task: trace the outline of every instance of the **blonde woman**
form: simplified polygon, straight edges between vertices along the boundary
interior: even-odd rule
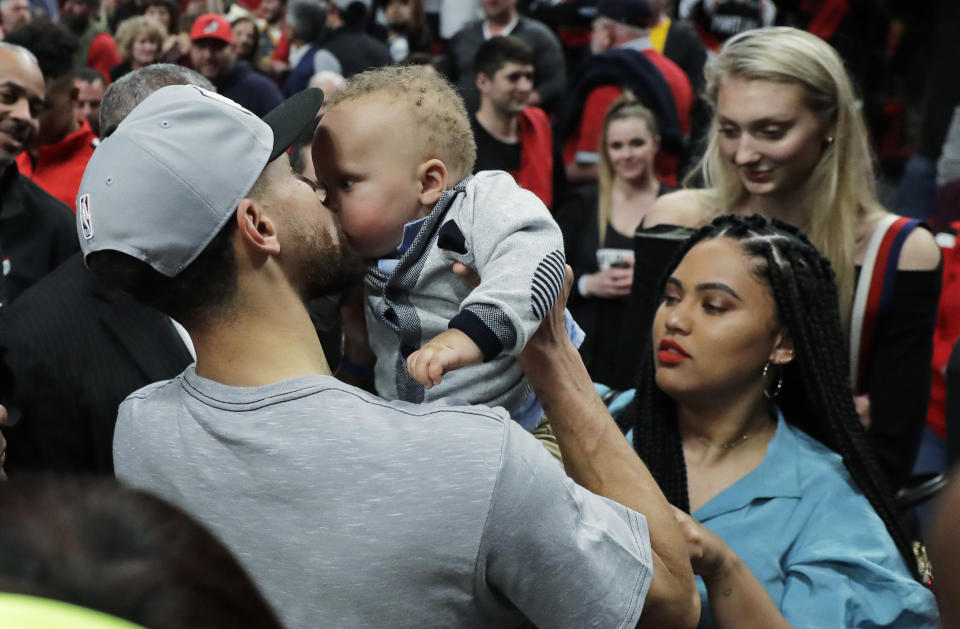
[[[118,49],[124,61],[110,69],[110,76],[111,82],[132,71],[157,62],[164,43],[167,37],[167,29],[159,22],[153,18],[142,16],[136,16],[126,20],[119,25],[116,38]]]
[[[873,234],[888,214],[876,199],[872,156],[858,100],[839,56],[828,44],[806,32],[790,28],[768,28],[745,32],[728,40],[707,71],[707,97],[715,109],[708,147],[700,168],[705,189],[679,191],[658,200],[637,235],[636,250],[645,254],[637,263],[632,311],[642,328],[651,320],[662,270],[685,228],[697,228],[723,213],[760,214],[796,225],[831,262],[837,278],[841,318],[850,336],[855,289]],[[890,283],[861,376],[865,395],[858,402],[873,446],[889,479],[897,487],[906,479],[916,454],[929,395],[929,366],[940,281],[940,252],[930,232],[916,228],[901,239],[902,247],[883,280]]]
[[[581,188],[558,209],[558,220],[564,233],[567,259],[574,271],[576,283],[568,304],[575,318],[587,334],[581,353],[594,381],[608,383],[613,378],[611,357],[615,356],[620,342],[618,336],[633,276],[633,234],[658,197],[671,189],[657,180],[654,171],[654,161],[661,143],[654,114],[629,93],[613,103],[605,116],[599,148],[598,184]]]

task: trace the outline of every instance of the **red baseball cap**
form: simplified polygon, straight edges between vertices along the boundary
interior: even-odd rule
[[[223,15],[209,13],[198,16],[194,22],[190,32],[190,39],[193,41],[210,38],[221,40],[229,44],[233,43],[232,29],[227,19]]]

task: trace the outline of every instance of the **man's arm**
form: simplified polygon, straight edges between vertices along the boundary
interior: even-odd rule
[[[607,497],[644,515],[647,520],[654,557],[654,575],[638,627],[695,627],[700,618],[700,602],[684,539],[671,508],[649,471],[625,439],[596,392],[577,351],[570,341],[563,324],[563,311],[572,283],[572,272],[567,266],[565,292],[518,358],[557,436],[567,473],[577,483],[595,493]]]

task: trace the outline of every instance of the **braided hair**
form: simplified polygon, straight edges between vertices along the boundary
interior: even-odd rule
[[[784,386],[778,401],[785,420],[840,454],[850,475],[881,518],[914,577],[920,579],[910,539],[902,528],[885,479],[866,443],[865,432],[858,418],[848,380],[848,360],[840,321],[837,291],[832,266],[797,228],[777,220],[769,222],[761,216],[723,215],[702,228],[686,243],[670,266],[672,271],[692,247],[704,240],[723,237],[737,241],[745,254],[759,262],[751,267],[757,279],[769,287],[782,325],[791,333],[797,358],[782,367]],[[674,402],[656,386],[653,350],[649,343],[642,358],[636,397],[629,411],[634,429],[634,447],[648,467],[670,503],[689,513],[686,468]]]

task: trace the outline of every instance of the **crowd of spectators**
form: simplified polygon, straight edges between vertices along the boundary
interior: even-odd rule
[[[960,10],[948,0],[921,7],[883,0],[0,0],[0,611],[24,623],[85,617],[106,626],[178,627],[453,626],[627,627],[959,626],[951,535],[960,494],[946,480],[960,446],[960,260],[955,235],[960,226],[960,90],[942,88]]]

